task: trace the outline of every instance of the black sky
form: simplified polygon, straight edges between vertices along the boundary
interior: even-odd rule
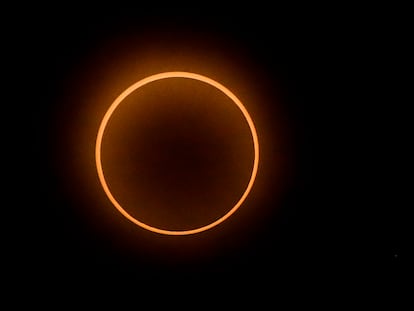
[[[16,35],[12,37],[18,71],[15,80],[16,84],[30,80],[31,84],[18,92],[16,117],[27,126],[27,135],[19,135],[17,150],[25,150],[27,156],[16,182],[18,191],[13,204],[21,218],[10,220],[13,230],[10,244],[17,258],[14,262],[24,272],[20,280],[33,286],[42,279],[53,284],[76,283],[80,285],[93,286],[114,282],[118,284],[137,284],[144,279],[169,284],[186,284],[203,280],[217,282],[226,289],[235,286],[254,288],[256,284],[268,284],[268,290],[282,286],[292,289],[311,286],[316,282],[327,285],[345,280],[353,282],[377,265],[395,265],[394,251],[401,257],[402,244],[398,213],[373,208],[373,196],[379,195],[368,181],[377,160],[366,153],[368,134],[359,134],[368,127],[367,113],[372,110],[367,90],[375,89],[372,82],[363,83],[371,69],[380,70],[373,65],[372,44],[378,36],[375,27],[366,26],[363,15],[354,14],[354,23],[338,9],[324,15],[318,8],[303,10],[279,8],[249,8],[229,9],[164,7],[151,8],[138,7],[129,9],[85,10],[78,8],[61,8],[33,14],[28,10],[18,15]],[[289,186],[273,202],[272,195],[266,196],[267,219],[254,231],[242,230],[200,239],[214,251],[210,254],[203,253],[195,238],[177,240],[161,237],[156,243],[150,233],[143,232],[141,237],[132,225],[113,238],[103,232],[104,223],[92,226],[78,209],[84,198],[73,183],[69,192],[62,183],[62,172],[57,171],[57,163],[62,163],[62,142],[58,138],[68,120],[60,122],[62,111],[68,111],[68,118],[81,118],[82,110],[75,112],[69,107],[62,107],[62,97],[81,73],[85,61],[101,54],[105,44],[130,36],[141,38],[156,33],[172,38],[185,35],[222,39],[229,46],[241,46],[250,63],[265,72],[263,87],[278,89],[291,136],[293,168]],[[266,111],[278,112],[269,106]]]

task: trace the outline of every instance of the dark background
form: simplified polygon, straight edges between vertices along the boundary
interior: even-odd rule
[[[14,227],[10,238],[20,283],[35,286],[40,281],[58,287],[71,282],[76,287],[142,287],[143,279],[153,284],[183,285],[200,284],[204,289],[215,283],[226,293],[235,287],[246,289],[260,287],[271,292],[277,288],[292,290],[323,288],[332,290],[331,285],[349,282],[357,286],[366,281],[400,273],[398,269],[403,252],[401,213],[395,200],[391,201],[388,188],[380,180],[390,172],[383,166],[378,173],[381,139],[377,136],[391,137],[381,129],[377,117],[390,95],[382,88],[383,94],[374,96],[384,84],[389,69],[386,61],[379,67],[375,65],[383,56],[378,47],[383,44],[384,22],[367,18],[364,12],[333,10],[326,15],[317,7],[297,9],[275,7],[261,8],[215,9],[208,6],[196,8],[165,6],[154,8],[139,6],[135,8],[93,10],[69,7],[29,10],[16,14],[17,34],[10,36],[13,48],[11,61],[18,69],[12,83],[16,88],[15,113],[26,132],[20,135],[15,150],[23,150],[24,157],[12,157],[21,160],[13,205],[20,217],[5,222]],[[293,152],[294,167],[289,187],[273,203],[271,195],[262,204],[271,210],[260,228],[242,233],[231,231],[230,236],[218,235],[202,240],[215,250],[211,255],[194,256],[200,249],[195,240],[188,242],[165,238],[155,243],[150,234],[129,227],[130,234],[138,240],[134,250],[126,232],[113,239],[102,233],[102,228],[90,226],[77,210],[80,199],[61,184],[61,172],[56,171],[56,157],[61,157],[57,136],[60,130],[58,122],[53,121],[74,70],[108,41],[127,35],[147,35],[155,29],[177,35],[180,31],[228,40],[249,51],[250,61],[267,72],[265,84],[281,90],[280,101],[287,114]],[[180,247],[196,250],[185,252],[176,251]],[[29,85],[21,86],[22,81],[30,81]],[[383,208],[388,203],[396,208]]]

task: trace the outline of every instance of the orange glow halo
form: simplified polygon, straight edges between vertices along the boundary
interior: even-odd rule
[[[245,200],[251,190],[257,174],[259,159],[259,146],[257,134],[254,124],[248,112],[239,99],[228,89],[216,81],[207,77],[195,73],[174,71],[161,73],[149,76],[133,84],[117,97],[105,114],[98,131],[95,150],[95,157],[98,176],[101,184],[108,198],[121,214],[137,225],[147,230],[161,234],[170,235],[186,235],[195,234],[213,228],[227,219],[238,209]],[[127,96],[139,88],[145,85],[155,81],[168,78],[184,78],[196,80],[206,83],[216,88],[222,92],[232,100],[236,104],[243,114],[249,126],[252,135],[254,147],[254,161],[250,179],[246,189],[237,203],[224,215],[213,222],[201,227],[189,230],[168,230],[156,228],[142,222],[131,216],[117,201],[112,194],[105,180],[101,160],[101,148],[104,131],[111,116],[115,110]]]

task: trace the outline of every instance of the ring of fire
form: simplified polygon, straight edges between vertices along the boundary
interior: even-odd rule
[[[165,72],[149,76],[133,84],[120,94],[111,105],[105,114],[101,122],[96,139],[95,154],[96,166],[99,179],[102,187],[105,193],[111,202],[122,215],[135,224],[145,229],[156,233],[168,235],[186,235],[195,234],[213,228],[227,219],[242,205],[251,190],[257,174],[259,161],[259,146],[257,133],[253,121],[245,107],[237,97],[228,89],[216,81],[203,75],[187,72]],[[254,159],[253,166],[249,182],[244,192],[237,203],[224,215],[213,222],[201,227],[189,230],[167,230],[154,227],[140,221],[130,215],[119,203],[112,194],[105,180],[101,159],[101,149],[104,132],[110,118],[113,113],[126,97],[139,88],[145,85],[155,81],[169,78],[184,78],[196,80],[210,85],[218,89],[233,101],[241,111],[249,126],[253,140],[254,152]]]

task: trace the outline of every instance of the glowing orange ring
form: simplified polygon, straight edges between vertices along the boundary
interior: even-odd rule
[[[137,225],[147,230],[161,234],[170,235],[186,235],[198,233],[212,228],[221,223],[232,215],[241,205],[245,200],[251,190],[257,174],[259,159],[259,146],[257,134],[254,124],[248,112],[239,99],[228,89],[216,81],[204,76],[198,74],[186,72],[164,72],[147,77],[133,84],[117,97],[107,111],[100,125],[97,136],[95,152],[95,157],[97,170],[100,182],[108,198],[121,214]],[[250,179],[247,187],[239,200],[230,211],[220,218],[209,224],[192,230],[165,230],[150,226],[136,219],[126,212],[122,206],[118,203],[110,191],[108,186],[105,180],[101,160],[101,148],[104,131],[111,116],[115,110],[126,97],[139,88],[149,83],[159,80],[168,78],[186,78],[200,81],[208,84],[216,88],[222,92],[232,100],[236,104],[243,114],[249,126],[252,135],[254,147],[254,161]]]

